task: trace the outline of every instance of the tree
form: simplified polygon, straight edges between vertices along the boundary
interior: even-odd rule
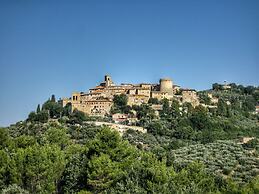
[[[72,112],[72,104],[70,103],[68,103],[63,107],[62,116],[70,116],[70,115]]]
[[[36,121],[37,119],[37,114],[33,111],[31,112],[30,112],[28,116],[27,121]]]
[[[210,105],[211,104],[211,100],[207,93],[199,93],[200,102],[206,104],[206,105]]]
[[[194,111],[190,117],[191,118],[189,118],[192,124],[192,127],[197,130],[202,130],[210,128],[210,124],[206,109],[205,108],[201,106],[196,106],[198,107],[195,107]]]
[[[74,154],[68,159],[68,162],[64,171],[62,175],[62,177],[59,183],[59,192],[62,193],[75,193],[81,190],[82,189],[87,187],[87,171],[86,167],[87,167],[88,160],[82,153],[82,151]]]
[[[222,86],[220,84],[216,83],[215,82],[212,86],[212,89],[215,90],[221,90],[222,88]]]
[[[34,146],[30,146],[24,149],[18,149],[15,158],[18,167],[18,171],[20,175],[22,181],[22,185],[24,185],[24,189],[28,190],[31,193],[52,193],[56,192],[58,181],[60,178],[65,166],[65,161],[64,154],[57,146],[53,145],[47,145],[43,146],[35,145]]]
[[[170,113],[170,109],[169,100],[167,99],[162,99],[161,102],[163,106],[162,112],[161,110],[160,113],[160,117],[163,118],[167,118]]]
[[[44,135],[44,140],[45,138],[46,143],[54,144],[57,145],[62,149],[69,144],[69,136],[66,132],[68,131],[66,129],[61,127],[56,127],[58,128],[50,128],[46,131]]]
[[[15,162],[11,157],[10,154],[3,149],[0,149],[0,190],[1,190],[6,186],[11,184],[15,184],[20,182],[20,177],[18,174],[18,173]]]
[[[51,102],[56,102],[55,96],[54,93],[51,97]]]
[[[36,113],[39,113],[41,111],[40,106],[40,104],[38,104],[37,108]]]
[[[176,119],[180,118],[181,115],[179,102],[175,100],[173,100],[171,106],[170,111],[170,115],[171,113],[172,118]]]
[[[227,114],[228,105],[226,103],[223,99],[219,99],[218,104],[217,114],[221,116],[226,116]]]
[[[156,135],[162,135],[166,134],[166,130],[164,125],[159,121],[153,121],[155,122],[151,122],[147,127],[148,132],[153,134]]]
[[[7,129],[5,128],[0,128],[0,149],[3,149],[7,147],[8,146],[9,146],[11,139],[10,141],[10,137]]]
[[[127,104],[128,99],[126,95],[125,94],[121,94],[119,95],[115,95],[113,101],[116,106],[121,107],[128,105]]]
[[[108,188],[115,183],[120,180],[123,175],[125,170],[129,168],[134,161],[136,157],[136,152],[134,148],[128,144],[128,142],[122,140],[118,132],[111,131],[109,128],[103,128],[97,135],[95,139],[91,141],[88,145],[87,158],[89,158],[88,169],[88,184],[92,190],[96,192],[100,192]]]
[[[244,88],[244,93],[250,95],[254,92],[255,88],[252,86],[248,86]]]
[[[148,104],[142,104],[139,106],[133,106],[133,108],[136,112],[138,120],[139,118],[139,123],[141,126],[145,126],[149,123],[156,117],[155,112]]]
[[[119,95],[115,95],[113,99],[113,103],[114,103],[111,109],[111,114],[120,113],[122,113],[129,114],[131,110],[131,107],[127,105],[128,99],[128,98],[125,94],[121,94]]]
[[[230,83],[229,85],[231,86],[231,89],[236,89],[237,87],[238,86],[234,83]]]
[[[247,96],[244,102],[243,103],[242,107],[244,111],[255,111],[255,107],[256,103],[255,99],[251,96]]]
[[[49,113],[50,118],[59,118],[61,115],[63,109],[62,105],[51,100],[49,100],[45,102],[42,106],[42,110],[46,110],[50,112]]]
[[[46,123],[47,122],[49,118],[49,114],[47,110],[43,110],[39,112],[36,116],[36,121],[38,121],[42,123]]]
[[[149,98],[148,103],[151,104],[159,104],[159,100],[156,98]]]
[[[193,131],[192,127],[188,126],[184,126],[180,127],[177,127],[173,134],[174,137],[178,139],[193,139],[193,137],[195,134],[194,129]]]
[[[48,121],[49,115],[49,111],[45,110],[40,111],[39,113],[35,113],[34,111],[29,114],[28,117],[27,121],[34,122],[40,122],[44,123]]]
[[[117,181],[121,178],[123,174],[123,170],[117,162],[113,161],[109,155],[101,153],[100,156],[93,156],[89,162],[88,167],[88,184],[96,190],[94,191],[100,192],[111,187],[112,184]]]
[[[185,168],[184,168],[172,178],[173,181],[172,186],[173,184],[176,190],[175,191],[182,193],[211,193],[217,191],[218,187],[217,189],[215,182],[215,178],[206,172],[204,166],[200,163],[195,162],[190,164]]]
[[[175,172],[172,167],[166,167],[165,161],[159,161],[154,155],[149,152],[141,152],[139,157],[134,162],[127,171],[116,184],[114,188],[110,188],[108,193],[139,193],[137,194],[146,193],[175,193],[170,191],[170,180],[173,176]]]
[[[82,124],[84,120],[85,122],[87,119],[87,117],[85,113],[76,109],[75,109],[72,114],[71,114],[68,122],[73,124],[77,123],[78,124]]]

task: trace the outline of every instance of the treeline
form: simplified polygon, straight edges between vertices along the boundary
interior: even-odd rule
[[[0,189],[2,189],[2,193],[140,193],[240,193],[257,193],[259,185],[258,179],[252,180],[243,185],[238,185],[230,179],[225,179],[221,176],[217,176],[207,171],[202,163],[197,162],[193,162],[183,167],[175,169],[166,158],[158,159],[156,155],[150,152],[142,151],[131,145],[126,141],[122,139],[118,133],[106,128],[99,128],[92,126],[85,125],[79,126],[64,126],[54,122],[52,123],[38,125],[35,129],[39,133],[33,133],[36,135],[28,135],[24,129],[20,135],[16,137],[11,136],[8,129],[1,128],[0,131]],[[31,128],[31,124],[23,123],[23,128]]]
[[[238,85],[234,83],[229,84],[230,88],[228,89],[224,89],[223,85],[216,83],[215,82],[212,86],[212,91],[208,91],[202,92],[200,93],[203,94],[209,92],[213,94],[215,96],[226,102],[227,101],[229,101],[234,108],[240,111],[254,111],[256,105],[259,105],[259,87]],[[205,96],[203,95],[202,99],[204,100],[203,96],[204,97],[206,98],[206,94]]]
[[[30,113],[27,119],[5,128],[0,128],[0,192],[5,193],[138,193],[239,193],[259,193],[259,163],[258,159],[259,153],[259,145],[258,140],[259,136],[258,115],[253,113],[252,106],[248,99],[253,98],[258,104],[257,88],[250,93],[242,93],[235,91],[225,91],[217,90],[211,91],[219,100],[217,107],[212,109],[201,106],[193,107],[187,103],[180,105],[177,101],[173,101],[152,99],[146,104],[131,107],[127,105],[127,97],[123,95],[115,96],[111,113],[122,113],[134,115],[139,119],[133,124],[147,128],[147,134],[129,130],[121,137],[118,133],[107,128],[103,128],[87,124],[88,120],[100,120],[111,121],[110,115],[104,118],[90,117],[79,111],[71,109],[71,104],[67,104],[64,108],[53,96],[34,111]],[[238,139],[245,136],[255,137],[241,146],[234,142]],[[154,104],[161,104],[163,109],[157,112],[150,107]],[[203,91],[200,95],[210,104],[207,98],[207,91]]]
[[[63,107],[60,101],[56,101],[55,96],[56,95],[52,95],[50,99],[43,103],[42,108],[39,103],[35,111],[30,112],[27,119],[26,120],[27,122],[40,123],[45,123],[49,121],[50,120],[57,120],[61,123],[80,124],[81,124],[85,121],[93,120],[106,121],[111,121],[110,117],[105,118],[99,117],[94,117],[92,116],[90,117],[84,113],[76,109],[72,111],[72,106],[70,102]]]

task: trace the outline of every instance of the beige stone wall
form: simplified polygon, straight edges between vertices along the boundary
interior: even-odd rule
[[[81,96],[79,92],[73,92],[72,95],[71,101],[72,103],[80,101],[81,97]]]
[[[161,100],[165,98],[171,100],[177,97],[174,94],[181,88],[178,86],[174,86],[171,79],[161,79],[159,84],[150,84],[146,83],[136,84],[129,84],[115,85],[112,81],[111,76],[105,76],[105,80],[100,85],[93,88],[89,90],[89,93],[82,93],[76,92],[72,93],[71,99],[62,99],[62,105],[65,106],[70,101],[72,105],[72,110],[77,109],[86,113],[90,115],[99,115],[103,116],[109,113],[112,105],[113,104],[112,100],[115,95],[126,94],[128,98],[128,105],[140,105],[144,103],[148,103],[149,97],[156,98],[159,100]],[[199,103],[199,101],[195,91],[184,91],[181,97],[177,98],[178,101],[185,102],[190,102],[193,106],[197,106]]]
[[[148,89],[137,89],[136,93],[138,94],[136,95],[141,95],[145,96],[150,97],[150,92],[152,92]]]
[[[113,102],[112,101],[100,100],[93,100],[89,101],[85,101],[72,103],[72,110],[76,109],[85,113],[89,115],[101,116],[105,116],[105,115],[110,113],[110,110],[113,104]]]
[[[62,106],[64,107],[65,106],[69,103],[71,103],[71,99],[67,98],[63,98],[61,101]]]
[[[136,89],[129,89],[128,92],[128,94],[133,95],[137,94],[136,93]]]
[[[192,104],[193,107],[194,105],[194,107],[199,105],[199,101],[196,91],[192,90],[183,90],[182,93],[182,103],[183,103],[187,102]]]
[[[139,87],[151,90],[152,85],[151,84],[143,83],[139,85],[141,86]]]
[[[170,100],[171,99],[173,98],[173,95],[170,95],[166,92],[152,91],[151,94],[152,99],[153,98],[157,98],[159,100],[165,99],[165,98]]]
[[[141,95],[128,95],[128,104],[129,106],[136,105],[140,105],[144,103],[148,103],[149,97]]]

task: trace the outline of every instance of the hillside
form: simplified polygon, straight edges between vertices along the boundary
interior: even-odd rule
[[[217,87],[210,90],[198,92],[202,105],[194,107],[187,103],[182,105],[177,101],[159,100],[153,100],[141,105],[130,107],[126,106],[125,96],[118,96],[112,109],[116,113],[126,113],[137,116],[135,122],[129,123],[124,121],[115,125],[111,114],[104,117],[92,117],[74,109],[73,113],[69,105],[63,107],[56,101],[54,96],[28,115],[28,119],[17,123],[5,128],[0,128],[0,189],[5,193],[142,193],[259,193],[259,187],[259,123],[259,118],[255,111],[255,106],[259,102],[258,95],[258,88],[250,87],[233,86],[229,91]],[[110,128],[104,125],[97,126],[96,123],[112,123],[120,129],[127,125],[138,126],[119,131],[115,128]],[[162,109],[156,112],[151,106],[155,104],[161,105]],[[208,94],[218,99],[218,104],[213,104]]]

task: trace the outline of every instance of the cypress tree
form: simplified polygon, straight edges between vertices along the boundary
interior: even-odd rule
[[[36,112],[39,113],[41,111],[40,106],[40,104],[38,104]]]
[[[53,102],[57,102],[56,101],[54,93],[51,97],[51,101]]]

